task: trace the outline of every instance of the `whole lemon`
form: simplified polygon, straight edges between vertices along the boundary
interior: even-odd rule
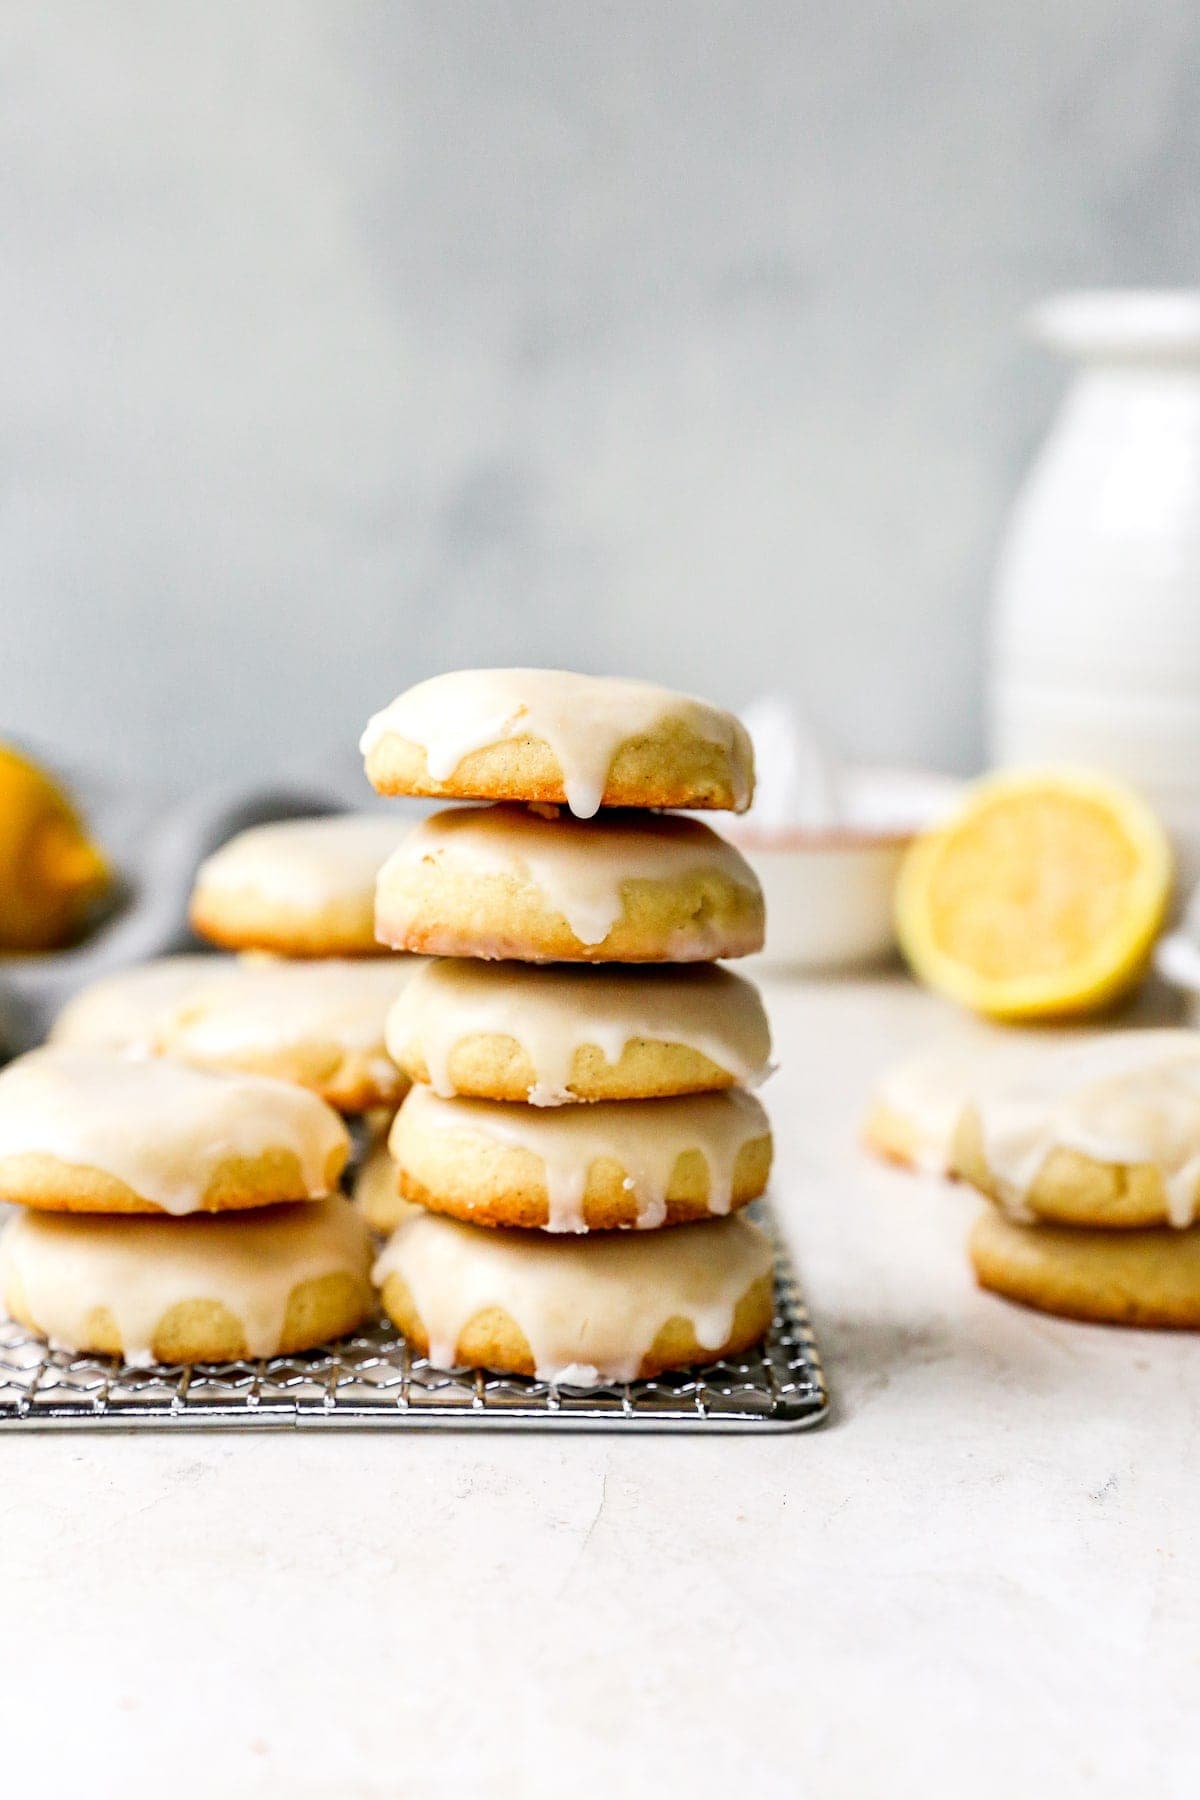
[[[110,869],[101,851],[88,837],[78,813],[61,787],[47,772],[9,746],[0,744],[0,951],[37,951],[60,947],[78,934],[92,905],[111,883]]]

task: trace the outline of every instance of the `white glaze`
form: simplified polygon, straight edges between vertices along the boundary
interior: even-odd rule
[[[549,808],[536,813],[514,805],[448,807],[424,820],[397,849],[379,873],[377,919],[386,928],[387,893],[393,878],[402,878],[424,862],[434,862],[452,874],[473,878],[498,874],[534,884],[551,910],[562,916],[582,945],[601,944],[624,912],[624,883],[636,880],[670,885],[699,871],[712,872],[744,890],[751,900],[761,899],[758,881],[738,849],[707,826],[694,819],[635,812],[611,812],[583,822]],[[686,960],[700,960],[692,943]],[[698,930],[689,934],[698,943]]]
[[[100,1306],[112,1312],[128,1363],[150,1363],[156,1327],[170,1308],[184,1301],[205,1300],[225,1305],[242,1326],[250,1357],[278,1354],[289,1296],[300,1283],[344,1270],[365,1281],[370,1276],[371,1248],[369,1233],[353,1207],[339,1195],[318,1202],[187,1219],[43,1214],[21,1209],[0,1236],[0,1292],[10,1271],[18,1277],[31,1318],[52,1342],[70,1349],[82,1344],[89,1315]]]
[[[99,979],[78,992],[58,1014],[49,1037],[52,1043],[127,1051],[132,1054],[150,1055],[158,1052],[162,1024],[183,997],[236,966],[234,959],[218,955],[178,955],[153,960]]]
[[[921,1052],[887,1068],[873,1091],[873,1103],[902,1119],[912,1133],[912,1165],[924,1173],[944,1175],[951,1169],[951,1154],[957,1127],[967,1106],[1001,1083],[1014,1080],[1046,1053],[1046,1046],[1023,1036],[1008,1041],[1000,1038],[986,1045]]]
[[[217,1168],[231,1157],[255,1158],[271,1150],[291,1151],[298,1159],[303,1192],[295,1198],[314,1198],[327,1192],[326,1168],[335,1149],[348,1149],[348,1136],[337,1114],[307,1090],[269,1078],[204,1071],[167,1058],[139,1060],[111,1052],[53,1045],[27,1054],[0,1071],[0,1159],[35,1153],[100,1170],[127,1184],[139,1196],[178,1216],[200,1209]]]
[[[541,1379],[585,1385],[633,1380],[662,1327],[673,1317],[687,1317],[701,1346],[714,1351],[729,1339],[738,1302],[772,1266],[770,1242],[756,1226],[741,1218],[682,1226],[649,1235],[601,1234],[566,1243],[547,1241],[537,1233],[485,1230],[419,1211],[399,1226],[375,1264],[374,1279],[380,1287],[393,1272],[404,1278],[429,1338],[429,1360],[437,1366],[453,1367],[462,1330],[484,1309],[501,1307],[523,1331]]]
[[[977,1101],[985,1159],[997,1182],[1001,1202],[1017,1217],[1029,1219],[1028,1193],[1047,1157],[1057,1148],[1071,1149],[1103,1165],[1151,1165],[1159,1170],[1168,1199],[1169,1222],[1180,1229],[1196,1223],[1200,1172],[1200,1033],[1180,1030],[1145,1030],[1108,1033],[1040,1055],[1029,1080],[990,1089]]]
[[[160,1022],[161,1049],[188,1061],[215,1067],[238,1067],[241,1063],[325,1046],[334,1052],[365,1055],[383,1098],[394,1097],[403,1083],[384,1045],[384,1029],[388,1010],[418,964],[415,958],[389,957],[378,959],[242,960],[209,984],[195,985]]]
[[[293,914],[300,911],[317,913],[330,906],[348,903],[370,907],[378,870],[408,829],[407,820],[371,814],[349,814],[326,817],[279,820],[251,827],[235,835],[199,865],[195,891],[211,898],[253,897],[256,901],[277,905]]]
[[[756,1085],[767,1072],[770,1054],[769,1026],[754,984],[726,970],[709,966],[626,968],[616,965],[547,967],[443,958],[425,963],[398,998],[387,1019],[387,1043],[397,1061],[409,1046],[419,1046],[435,1092],[446,1097],[454,1093],[448,1065],[457,1044],[476,1035],[514,1038],[530,1058],[536,1079],[526,1098],[534,1106],[556,1106],[574,1099],[568,1087],[576,1051],[594,1045],[614,1065],[631,1039],[685,1046],[704,1055],[743,1086]]]
[[[548,1232],[586,1232],[584,1197],[589,1168],[596,1159],[611,1158],[625,1170],[623,1184],[637,1207],[636,1226],[641,1230],[656,1229],[665,1219],[667,1190],[678,1156],[692,1149],[702,1153],[710,1175],[706,1210],[715,1215],[728,1214],[732,1203],[732,1177],[739,1152],[747,1143],[770,1135],[767,1115],[755,1097],[738,1089],[685,1097],[540,1109],[512,1103],[438,1096],[430,1087],[414,1086],[398,1113],[390,1138],[392,1152],[403,1165],[407,1133],[444,1132],[501,1146],[526,1150],[543,1163],[547,1188]]]
[[[736,717],[697,699],[646,682],[536,669],[488,669],[448,672],[409,689],[370,720],[359,745],[365,756],[389,735],[422,747],[430,776],[436,783],[449,780],[462,760],[473,752],[514,739],[532,738],[546,743],[560,768],[567,805],[576,816],[589,819],[599,810],[612,761],[624,742],[649,734],[668,721],[677,721],[696,737],[720,746],[727,754],[737,812],[748,806],[753,787],[753,757],[748,736]]]

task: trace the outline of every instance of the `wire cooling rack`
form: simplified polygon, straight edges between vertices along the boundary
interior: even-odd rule
[[[775,1311],[770,1333],[755,1351],[710,1366],[591,1390],[516,1377],[435,1368],[387,1324],[372,1327],[320,1350],[295,1356],[217,1365],[132,1367],[117,1359],[55,1351],[18,1325],[0,1320],[0,1430],[58,1429],[293,1428],[405,1429],[419,1427],[754,1432],[796,1429],[817,1424],[828,1411],[828,1395],[816,1342],[787,1255],[776,1233]]]

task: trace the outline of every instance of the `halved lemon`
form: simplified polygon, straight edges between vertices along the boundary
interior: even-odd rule
[[[902,948],[915,973],[928,985],[982,1014],[1009,1019],[1078,1014],[1098,1009],[1134,985],[1142,974],[1169,903],[1174,865],[1169,841],[1158,819],[1138,794],[1120,782],[1083,771],[1056,768],[1013,772],[986,778],[970,787],[954,816],[913,844],[902,865],[897,892],[897,928]]]
[[[46,770],[11,747],[0,742],[0,952],[29,952],[53,949],[77,936],[96,900],[110,885],[111,875],[104,855],[88,836],[81,819],[67,794]]]

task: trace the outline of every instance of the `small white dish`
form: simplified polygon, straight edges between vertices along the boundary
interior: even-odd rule
[[[836,824],[767,831],[733,821],[725,828],[761,881],[766,905],[766,942],[759,964],[798,973],[843,970],[880,963],[895,951],[894,896],[897,877],[906,848],[918,832],[947,811],[962,787],[952,778],[915,771],[860,769],[846,772],[843,783],[846,820]]]
[[[1189,1024],[1200,1024],[1200,947],[1186,930],[1177,930],[1163,937],[1156,946],[1153,959],[1156,972],[1168,983],[1182,992],[1185,997]]]
[[[850,967],[883,961],[894,949],[893,897],[900,863],[913,834],[872,834],[852,827],[821,832],[800,832],[759,842],[739,839],[739,847],[762,884],[767,912],[766,942],[760,962],[799,972]]]

